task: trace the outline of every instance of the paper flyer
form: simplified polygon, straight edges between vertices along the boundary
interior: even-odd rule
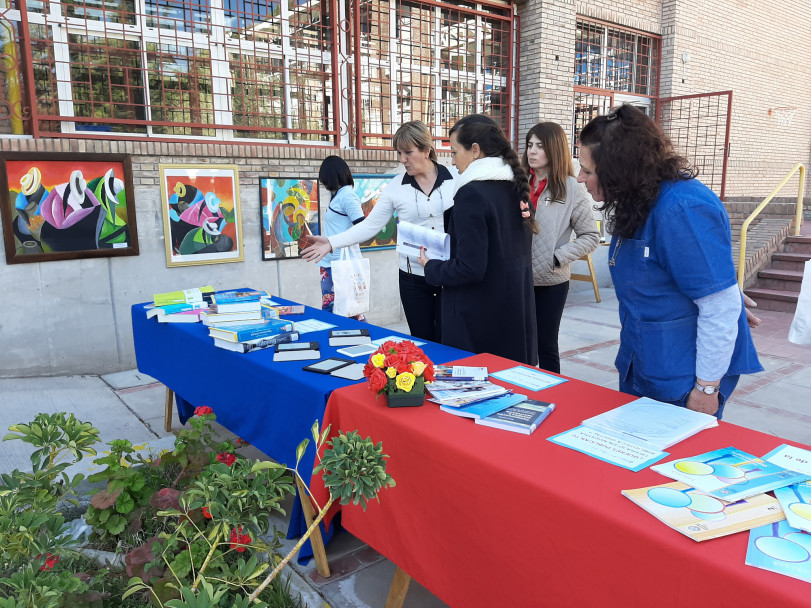
[[[811,480],[798,484],[776,489],[774,491],[775,496],[779,502],[788,522],[792,527],[811,532]]]
[[[501,380],[527,389],[533,391],[539,391],[568,381],[567,379],[548,374],[538,370],[538,369],[521,366],[517,366],[497,372],[491,373],[491,376]]]
[[[550,441],[612,464],[637,472],[664,458],[667,453],[650,449],[586,427],[580,426],[548,438]]]
[[[750,530],[745,564],[805,581],[811,583],[811,534],[802,531],[791,527],[785,520]]]

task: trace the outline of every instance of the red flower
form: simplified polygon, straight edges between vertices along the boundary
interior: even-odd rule
[[[251,536],[242,534],[242,526],[231,530],[230,539],[230,548],[235,550],[240,553],[245,551],[246,547],[241,545],[250,545],[252,541]]]
[[[213,409],[208,406],[200,406],[194,409],[194,415],[198,416],[202,416],[209,415],[213,414]]]
[[[59,555],[54,555],[50,553],[46,553],[46,559],[44,564],[40,566],[39,571],[50,570],[58,563],[59,559]],[[41,554],[37,556],[37,559],[41,558]]]
[[[378,392],[384,389],[388,383],[388,378],[382,370],[378,368],[374,368],[371,372],[368,378],[370,391]]]
[[[234,454],[226,452],[218,454],[216,458],[218,462],[225,463],[229,468],[233,465],[236,460],[236,456]]]
[[[245,440],[239,437],[236,441],[236,446],[239,447],[243,447],[251,445]]]
[[[424,362],[428,365],[427,366],[423,373],[423,377],[426,382],[432,382],[435,380],[433,363],[429,360],[426,359]]]
[[[207,519],[212,519],[212,515],[211,515],[209,507],[205,506],[202,509],[203,516]]]

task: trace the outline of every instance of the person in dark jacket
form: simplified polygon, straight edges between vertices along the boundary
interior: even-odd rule
[[[442,287],[442,343],[476,353],[489,353],[532,365],[537,365],[536,326],[531,251],[532,234],[537,228],[529,201],[528,178],[517,156],[498,125],[491,118],[481,115],[469,115],[457,122],[449,133],[453,162],[459,172],[453,208],[446,212],[447,228],[451,244],[450,260],[427,259],[423,251],[419,260],[424,267],[426,282]]]

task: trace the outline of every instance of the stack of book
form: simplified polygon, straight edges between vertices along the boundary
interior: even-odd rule
[[[146,314],[147,318],[156,318],[158,322],[167,323],[195,323],[200,321],[202,315],[208,312],[214,290],[212,286],[153,294],[153,304],[147,307]]]
[[[265,291],[234,290],[215,293],[212,297],[211,309],[202,317],[203,323],[211,327],[247,325],[255,325],[260,323],[265,319],[260,298],[268,296]]]
[[[209,334],[214,340],[215,346],[236,352],[245,353],[268,348],[284,343],[297,341],[300,337],[293,322],[280,319],[266,319],[250,325],[218,325],[209,327]]]
[[[426,386],[431,394],[430,401],[449,408],[455,408],[501,396],[509,393],[508,389],[485,380],[454,381],[448,380],[437,380]]]

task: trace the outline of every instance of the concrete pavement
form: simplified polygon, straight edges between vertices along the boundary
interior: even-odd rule
[[[10,424],[30,421],[39,412],[68,411],[100,428],[103,442],[125,437],[137,445],[147,443],[159,447],[172,443],[172,435],[163,430],[164,387],[136,370],[101,376],[82,376],[0,379],[0,428],[4,433]],[[786,340],[792,314],[761,311],[762,324],[753,334],[765,371],[742,379],[725,412],[725,421],[811,445],[811,348],[791,344]],[[333,575],[326,580],[318,575],[312,562],[307,567],[293,566],[293,588],[299,589],[310,607],[360,608],[384,606],[395,565],[344,531],[327,548]],[[601,288],[602,302],[597,304],[591,291],[571,292],[564,314],[560,338],[563,375],[617,389],[618,379],[612,363],[619,344],[619,324],[616,299],[612,289]],[[18,441],[0,442],[0,472],[30,467],[28,445]],[[415,581],[411,585],[405,603],[406,607],[434,608],[445,605]],[[388,326],[397,331],[408,331],[404,324]],[[286,530],[286,522],[279,520],[276,526]],[[264,457],[256,451],[250,457]],[[292,546],[295,541],[286,541],[286,546]]]

